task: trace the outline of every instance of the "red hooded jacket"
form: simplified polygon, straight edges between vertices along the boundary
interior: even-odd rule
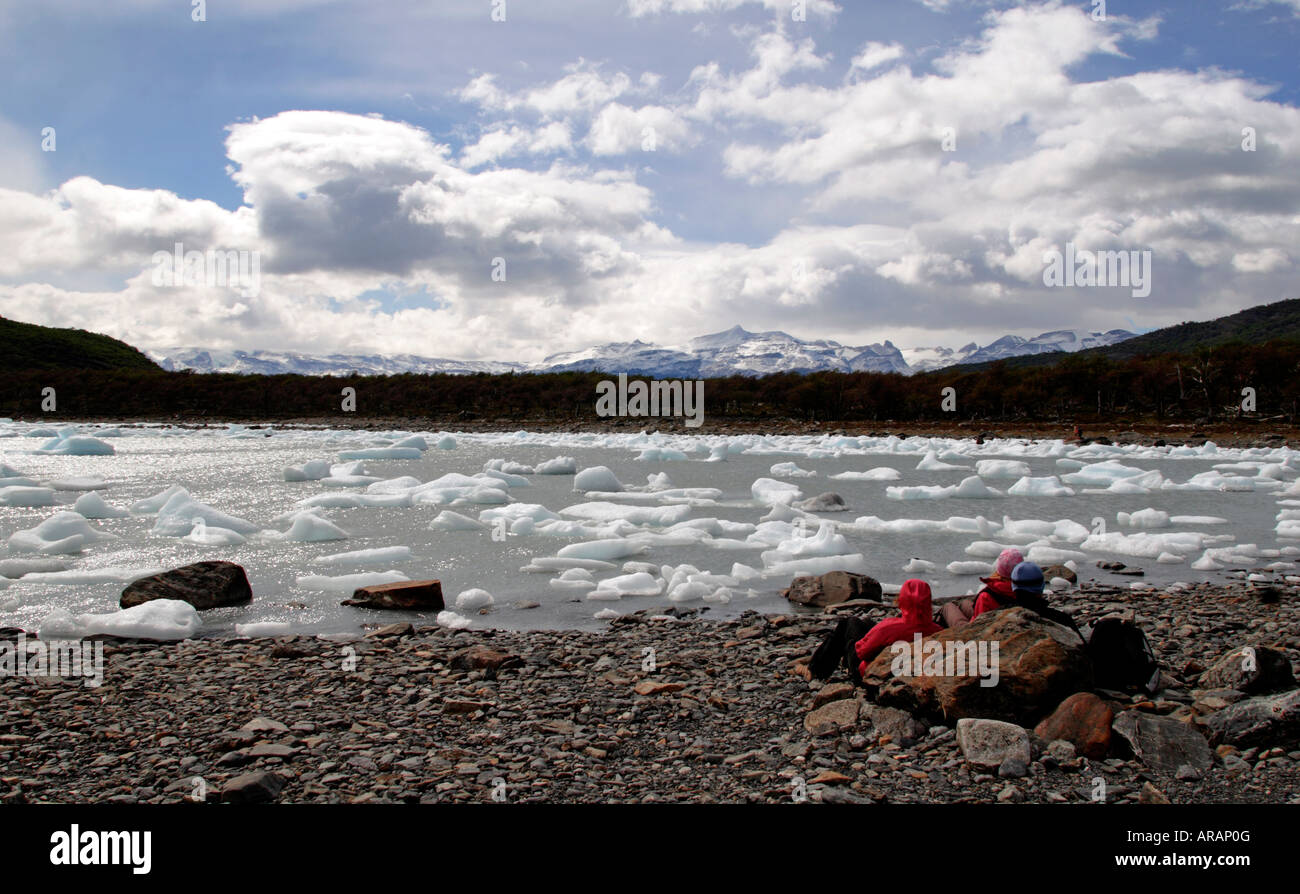
[[[860,661],[860,673],[865,674],[869,664],[883,649],[895,642],[912,640],[915,634],[930,635],[943,629],[932,620],[931,589],[927,583],[918,579],[909,579],[903,583],[897,601],[901,617],[885,619],[874,625],[868,633],[855,644],[855,652]]]
[[[969,620],[973,620],[982,613],[1003,607],[1008,602],[1013,601],[1013,586],[1010,580],[995,576],[989,578],[981,579],[985,586],[977,596],[973,612]]]

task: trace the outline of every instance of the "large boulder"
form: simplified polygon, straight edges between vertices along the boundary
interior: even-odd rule
[[[439,580],[417,580],[375,585],[356,589],[351,598],[340,602],[345,606],[379,609],[391,609],[421,611],[442,611],[445,605]]]
[[[243,566],[227,561],[205,561],[184,566],[133,581],[123,589],[119,601],[121,608],[129,608],[157,599],[182,600],[199,610],[246,604],[252,601],[252,590]]]
[[[1208,716],[1204,721],[1213,743],[1232,745],[1240,747],[1267,746],[1296,747],[1300,742],[1300,689],[1273,695],[1259,696],[1234,703]]]
[[[1024,723],[1035,721],[1056,707],[1066,696],[1091,686],[1092,666],[1083,642],[1075,632],[1020,606],[983,614],[964,627],[942,631],[923,640],[924,650],[942,649],[938,668],[923,660],[921,669],[911,668],[912,674],[893,674],[894,651],[887,647],[869,666],[863,682],[878,703],[898,707],[917,715],[943,721],[964,718],[985,718]],[[980,666],[970,658],[983,655],[989,668],[996,669],[996,678],[979,674]],[[964,675],[955,660],[959,653],[967,660]]]
[[[1119,713],[1114,722],[1112,730],[1128,743],[1136,757],[1143,763],[1157,772],[1175,775],[1183,766],[1189,766],[1199,773],[1207,770],[1213,765],[1213,754],[1204,736],[1191,725],[1170,717],[1130,710]]]
[[[1114,716],[1112,709],[1099,697],[1090,692],[1079,692],[1066,698],[1052,714],[1042,720],[1033,731],[1044,742],[1063,740],[1073,744],[1076,753],[1095,759],[1105,758],[1109,752]]]
[[[1259,694],[1292,689],[1296,684],[1290,661],[1286,654],[1278,650],[1263,646],[1243,646],[1231,651],[1218,660],[1200,676],[1199,683],[1202,689],[1236,690],[1250,694]]]
[[[793,602],[818,607],[826,607],[857,599],[863,599],[880,602],[883,589],[877,580],[864,574],[842,571],[832,571],[818,576],[803,576],[795,578],[782,595]]]

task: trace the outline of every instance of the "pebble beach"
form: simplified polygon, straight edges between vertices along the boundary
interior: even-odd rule
[[[1081,757],[1034,739],[1032,759],[1021,776],[974,766],[964,759],[952,726],[875,710],[841,671],[827,683],[810,680],[805,661],[842,611],[877,620],[891,610],[885,605],[855,604],[715,621],[699,610],[672,615],[628,614],[599,631],[478,631],[394,624],[358,632],[358,638],[195,639],[172,643],[106,640],[103,685],[58,678],[0,677],[0,802],[159,803],[202,800],[346,803],[535,802],[569,803],[815,803],[1096,802],[1101,778],[1105,802],[1300,803],[1300,751],[1294,741],[1244,749],[1221,744],[1205,773],[1160,774],[1121,750],[1103,759]],[[1136,618],[1149,635],[1166,677],[1155,696],[1109,694],[1112,705],[1197,723],[1225,702],[1196,688],[1196,675],[1225,653],[1243,645],[1271,646],[1298,662],[1300,603],[1294,586],[1260,591],[1244,583],[1144,591],[1087,582],[1052,601],[1086,622],[1116,611]],[[841,722],[833,730],[809,721],[810,712],[839,701]]]

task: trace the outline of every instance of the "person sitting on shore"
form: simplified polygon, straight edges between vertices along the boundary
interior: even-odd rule
[[[1034,562],[1025,561],[1015,565],[1010,574],[1011,591],[1009,597],[1002,597],[1002,588],[987,588],[980,595],[973,618],[986,611],[993,611],[1013,606],[1019,606],[1029,609],[1044,618],[1070,628],[1083,639],[1072,617],[1068,613],[1052,608],[1044,597],[1045,581],[1042,569]]]
[[[873,626],[856,617],[841,618],[834,629],[814,652],[809,667],[812,677],[821,680],[828,679],[841,663],[845,665],[854,683],[860,685],[867,668],[880,652],[895,642],[910,642],[915,634],[930,635],[943,629],[932,620],[932,599],[930,586],[922,579],[909,579],[903,583],[896,601],[901,616],[882,620]]]
[[[1012,599],[1011,573],[1014,568],[1024,560],[1022,552],[1014,547],[1003,550],[996,560],[994,571],[988,578],[980,578],[984,586],[976,596],[947,603],[941,607],[937,621],[944,626],[953,629],[963,626],[979,615]]]

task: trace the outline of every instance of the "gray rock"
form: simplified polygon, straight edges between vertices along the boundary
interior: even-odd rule
[[[1016,758],[1026,767],[1032,758],[1029,734],[1027,730],[1015,724],[995,720],[971,718],[958,719],[956,736],[958,745],[967,761],[977,766],[999,769],[1008,758]]]
[[[1128,710],[1117,715],[1113,727],[1114,731],[1128,743],[1137,759],[1157,772],[1175,774],[1182,766],[1187,765],[1202,773],[1213,765],[1213,754],[1204,736],[1191,726],[1169,717]]]
[[[1238,702],[1208,716],[1204,721],[1211,734],[1211,740],[1216,744],[1227,744],[1240,747],[1257,746],[1271,746],[1292,747],[1300,740],[1300,689],[1274,695],[1259,696]]]
[[[227,782],[221,792],[221,801],[229,803],[259,803],[273,801],[278,797],[285,783],[284,778],[271,771],[257,771],[236,777]]]
[[[1281,651],[1263,646],[1244,646],[1227,653],[1201,675],[1200,686],[1204,689],[1238,690],[1253,695],[1295,689],[1295,679],[1289,658]]]

